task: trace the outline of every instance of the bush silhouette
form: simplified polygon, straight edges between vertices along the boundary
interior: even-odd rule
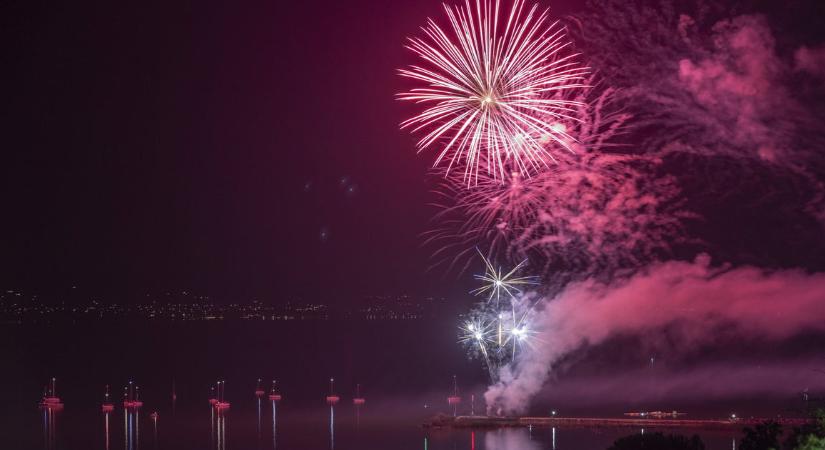
[[[753,428],[748,427],[744,429],[745,436],[740,443],[739,450],[780,450],[779,438],[782,432],[781,425],[773,421],[770,421],[757,425]]]
[[[799,427],[795,427],[790,434],[785,443],[785,449],[790,450],[825,450],[825,409],[817,409],[811,413],[812,422]]]
[[[697,434],[689,438],[682,435],[665,435],[661,433],[649,433],[647,434],[637,434],[624,437],[616,440],[608,450],[705,450],[705,446]]]

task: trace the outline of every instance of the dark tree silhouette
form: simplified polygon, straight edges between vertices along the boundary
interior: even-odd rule
[[[811,413],[812,422],[799,427],[795,427],[787,438],[784,448],[787,450],[821,450],[825,449],[825,409],[817,409]]]
[[[617,439],[608,450],[705,450],[705,446],[697,434],[689,438],[681,435],[665,435],[661,433],[649,433],[647,434],[637,434]]]
[[[773,421],[770,421],[757,425],[753,428],[747,427],[744,430],[745,436],[740,442],[739,450],[780,450],[779,438],[782,432],[781,425]]]

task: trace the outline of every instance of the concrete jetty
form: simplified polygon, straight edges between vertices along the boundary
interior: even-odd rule
[[[553,427],[576,428],[622,427],[633,428],[688,428],[711,429],[740,429],[747,426],[751,426],[771,420],[779,423],[784,426],[799,426],[809,423],[809,419],[797,418],[756,418],[722,419],[644,418],[608,418],[586,417],[499,417],[477,416],[461,416],[455,417],[444,415],[440,415],[432,418],[423,425],[428,428],[469,428],[474,429],[516,427]]]

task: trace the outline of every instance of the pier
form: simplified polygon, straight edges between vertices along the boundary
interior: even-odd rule
[[[678,418],[674,419],[624,418],[568,417],[499,417],[477,416],[463,416],[453,417],[445,415],[440,415],[432,418],[422,425],[426,428],[469,428],[473,429],[519,427],[539,427],[550,428],[554,427],[575,428],[597,428],[601,427],[610,428],[686,428],[711,429],[737,429],[770,421],[775,421],[783,426],[800,426],[810,422],[807,418],[745,418],[732,420],[728,419],[688,419]]]

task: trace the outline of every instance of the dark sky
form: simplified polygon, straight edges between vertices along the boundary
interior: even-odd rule
[[[439,1],[219,2],[59,3],[24,1],[5,7],[2,30],[8,51],[3,64],[6,93],[0,193],[3,215],[0,227],[0,285],[47,292],[76,284],[98,291],[119,293],[147,289],[185,288],[213,294],[268,295],[280,291],[328,294],[437,291],[441,276],[426,273],[428,250],[420,248],[419,234],[427,228],[431,210],[426,206],[429,188],[424,175],[430,159],[416,156],[413,137],[397,128],[406,110],[393,97],[403,85],[395,70],[412,61],[402,42],[429,16],[441,14]]]
[[[393,98],[405,85],[395,71],[415,60],[402,44],[429,17],[442,17],[440,0],[275,2],[271,1],[222,2],[60,3],[25,0],[5,3],[2,13],[4,107],[0,178],[0,288],[50,292],[78,284],[94,292],[120,294],[176,288],[241,299],[252,296],[279,298],[278,292],[331,297],[379,293],[461,293],[454,276],[428,271],[431,249],[422,248],[420,234],[430,228],[432,189],[425,176],[432,155],[416,156],[413,137],[397,125],[411,110]],[[705,212],[704,233],[733,249],[725,260],[764,246],[764,231],[778,228],[753,207],[734,217],[725,205]],[[778,254],[807,253],[787,264],[814,267],[817,256],[800,238],[799,251],[789,251],[786,242],[774,241]],[[780,37],[802,16],[774,4],[761,9],[790,12],[774,17]],[[558,17],[571,12],[572,2],[553,1],[553,11]],[[760,254],[750,260],[773,262]],[[719,221],[713,211],[725,212]]]

